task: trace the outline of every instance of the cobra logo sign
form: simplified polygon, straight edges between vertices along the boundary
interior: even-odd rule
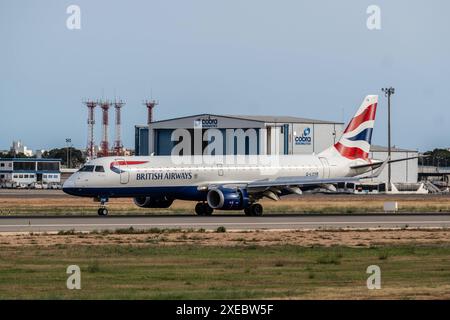
[[[295,144],[298,145],[311,145],[312,140],[311,135],[311,129],[308,127],[306,127],[303,131],[302,135],[300,136],[296,136],[295,139]]]
[[[194,125],[194,127],[200,128],[217,128],[218,124],[218,119],[214,118],[206,118],[202,119],[199,119],[195,120]]]

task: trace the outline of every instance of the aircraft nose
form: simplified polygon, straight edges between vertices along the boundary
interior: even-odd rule
[[[69,188],[73,188],[75,185],[72,179],[69,179],[65,181],[63,185],[63,190]]]
[[[74,193],[75,184],[73,176],[70,177],[65,181],[62,188],[63,192],[67,193],[68,194],[73,195]]]

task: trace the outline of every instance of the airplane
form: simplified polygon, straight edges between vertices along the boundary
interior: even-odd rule
[[[282,196],[290,194],[301,194],[306,190],[321,188],[335,191],[334,183],[356,182],[372,171],[371,177],[377,176],[388,162],[404,161],[412,158],[382,161],[368,158],[369,154],[378,100],[378,95],[368,95],[348,124],[338,142],[318,154],[304,155],[228,155],[219,157],[214,155],[184,156],[154,156],[104,157],[90,160],[64,183],[63,190],[67,194],[83,197],[92,197],[101,203],[98,214],[105,217],[108,213],[106,205],[110,198],[123,197],[134,198],[134,203],[141,208],[169,208],[175,199],[196,201],[195,212],[201,216],[211,215],[215,209],[224,210],[243,210],[247,216],[262,216],[263,208],[258,201],[264,197],[277,200]],[[184,162],[178,158],[184,158]]]

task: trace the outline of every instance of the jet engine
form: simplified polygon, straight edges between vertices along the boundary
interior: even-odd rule
[[[146,196],[147,197],[138,197],[134,198],[134,202],[138,207],[145,208],[166,208],[170,207],[174,200],[173,199],[169,199],[165,197],[161,198],[158,198]]]
[[[244,189],[236,188],[238,189],[228,188],[215,188],[208,191],[207,198],[208,205],[212,208],[216,209],[229,210],[240,210],[245,208],[249,206],[249,199],[247,191]]]

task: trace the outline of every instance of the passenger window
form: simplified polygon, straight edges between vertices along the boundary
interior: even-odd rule
[[[95,168],[95,172],[105,172],[104,167],[102,166],[96,166]]]
[[[83,172],[93,172],[94,170],[94,166],[92,165],[88,165],[84,166],[78,171]]]

